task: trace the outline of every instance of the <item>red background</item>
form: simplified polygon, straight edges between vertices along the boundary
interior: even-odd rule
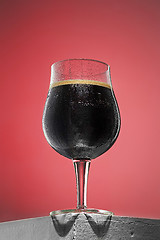
[[[113,86],[120,108],[122,120],[121,132],[114,146],[107,152],[92,162],[90,171],[88,193],[88,206],[112,211],[117,215],[153,218],[160,218],[160,149],[159,145],[160,121],[160,96],[159,92],[160,86],[159,74],[160,65],[160,13],[160,2],[156,0],[119,0],[99,0],[55,1],[51,0],[39,1],[33,0],[21,1],[1,0],[0,6],[1,12],[0,16],[1,32],[1,64],[0,101],[1,107],[0,130],[0,220],[4,221],[48,215],[51,210],[71,208],[75,208],[76,204],[75,178],[72,162],[54,151],[48,144],[43,134],[41,121],[50,79],[50,65],[57,61],[69,58],[91,58],[103,61],[111,65],[111,73]]]

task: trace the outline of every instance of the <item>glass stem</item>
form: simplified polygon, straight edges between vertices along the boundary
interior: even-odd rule
[[[88,176],[90,165],[91,160],[83,160],[85,159],[76,160],[74,159],[73,161],[76,177],[77,196],[77,209],[86,209],[87,207],[87,188]]]

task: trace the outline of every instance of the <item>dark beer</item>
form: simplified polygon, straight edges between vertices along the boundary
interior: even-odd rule
[[[93,159],[101,155],[111,147],[115,141],[118,135],[120,127],[120,116],[118,106],[112,88],[103,83],[91,81],[90,83],[82,83],[80,79],[78,82],[77,80],[65,82],[61,81],[56,85],[50,88],[45,106],[43,117],[43,128],[46,139],[53,149],[54,149],[59,153],[64,156],[71,159]]]

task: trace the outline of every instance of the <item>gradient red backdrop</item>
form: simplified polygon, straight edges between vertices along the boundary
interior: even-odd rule
[[[41,121],[50,79],[50,65],[57,61],[69,58],[91,58],[103,61],[111,65],[111,74],[113,86],[120,109],[122,121],[121,132],[114,146],[107,152],[92,162],[90,171],[88,193],[88,206],[112,211],[117,215],[153,218],[160,218],[160,149],[159,145],[160,121],[160,82],[159,78],[160,48],[160,33],[159,29],[160,21],[160,1],[156,0],[116,0],[79,0],[75,1],[49,0],[42,1],[34,0],[21,1],[1,0],[0,6],[1,12],[0,16],[1,32],[1,81],[0,95],[1,99],[0,138],[0,221],[4,221],[48,215],[51,210],[71,208],[75,208],[76,203],[75,179],[73,166],[71,161],[55,152],[48,144],[43,134]]]

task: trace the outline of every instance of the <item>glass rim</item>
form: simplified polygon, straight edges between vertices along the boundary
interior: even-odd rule
[[[94,59],[82,58],[70,58],[68,59],[60,60],[56,62],[51,65],[51,69],[53,67],[58,63],[64,62],[67,61],[84,60],[82,61],[92,61],[100,63],[105,65],[109,68],[107,69],[110,69],[110,65],[102,61]]]

